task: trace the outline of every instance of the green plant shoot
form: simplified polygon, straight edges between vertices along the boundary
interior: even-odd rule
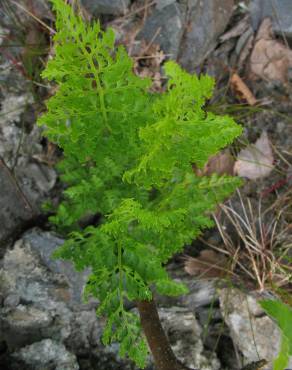
[[[261,307],[265,310],[267,314],[273,318],[276,322],[281,331],[281,347],[278,355],[273,364],[273,370],[285,370],[288,364],[290,356],[292,356],[292,311],[290,307],[282,302],[277,300],[261,300],[260,303]]]
[[[62,0],[53,0],[57,31],[54,37],[54,56],[48,63],[42,76],[58,84],[57,93],[47,101],[47,111],[37,122],[45,127],[45,136],[62,148],[64,156],[59,165],[62,181],[67,185],[63,199],[51,221],[68,234],[56,257],[72,261],[77,270],[92,269],[84,294],[97,297],[100,303],[97,314],[108,317],[103,336],[104,345],[117,340],[120,344],[120,356],[128,355],[139,367],[144,368],[148,349],[140,327],[139,317],[124,308],[124,301],[150,300],[154,292],[167,295],[187,294],[187,287],[170,279],[164,267],[168,260],[199,235],[204,228],[212,226],[209,213],[240,185],[241,181],[234,177],[213,175],[208,177],[199,177],[194,174],[192,166],[203,167],[208,158],[233,141],[242,131],[231,117],[215,115],[204,110],[205,103],[212,95],[214,80],[207,75],[199,77],[186,73],[174,62],[166,62],[165,69],[168,82],[165,93],[155,94],[149,92],[151,80],[138,78],[133,72],[133,63],[123,46],[115,47],[114,32],[110,29],[102,32],[99,23],[87,24]],[[82,217],[100,214],[99,224],[81,229],[78,223]]]

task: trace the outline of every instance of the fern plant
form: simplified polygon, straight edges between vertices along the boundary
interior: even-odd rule
[[[103,335],[104,345],[117,340],[120,344],[120,356],[128,355],[140,368],[144,367],[148,349],[141,329],[142,325],[158,369],[176,369],[184,368],[174,357],[161,330],[153,299],[153,292],[169,295],[187,294],[186,286],[171,280],[165,269],[165,265],[172,255],[182,250],[184,245],[191,242],[203,229],[213,224],[207,214],[240,184],[239,178],[224,176],[197,177],[193,172],[192,165],[202,167],[210,157],[228,144],[241,133],[241,128],[228,116],[217,116],[204,110],[205,101],[211,97],[214,85],[212,77],[190,75],[173,62],[166,62],[165,70],[168,80],[166,91],[160,95],[148,92],[152,81],[135,76],[132,70],[133,64],[122,45],[115,49],[113,30],[102,31],[98,23],[86,24],[64,0],[52,0],[56,14],[55,55],[48,63],[42,76],[57,83],[58,91],[47,101],[47,112],[41,116],[38,123],[45,126],[45,135],[63,149],[64,157],[59,166],[61,178],[67,185],[62,202],[51,220],[67,233],[67,239],[56,255],[60,258],[71,260],[78,271],[90,267],[91,271],[84,295],[97,297],[100,303],[97,314],[106,316],[107,320]],[[101,214],[99,224],[81,229],[78,222],[85,215]],[[136,301],[140,317],[125,309],[125,300]],[[155,345],[161,338],[165,344]]]

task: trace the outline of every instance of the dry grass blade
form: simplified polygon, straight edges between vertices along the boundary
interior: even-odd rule
[[[239,206],[236,211],[231,202],[220,206],[222,214],[220,218],[214,214],[214,219],[224,244],[224,255],[228,254],[233,260],[233,264],[235,271],[253,281],[260,291],[267,289],[283,288],[288,290],[291,288],[292,270],[289,255],[291,255],[292,240],[291,233],[291,225],[285,225],[283,214],[285,208],[276,213],[274,207],[267,210],[262,210],[262,202],[260,197],[256,209],[248,198],[245,204],[238,190]]]

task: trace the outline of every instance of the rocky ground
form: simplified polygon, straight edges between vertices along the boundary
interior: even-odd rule
[[[236,1],[230,0],[81,0],[84,17],[88,19],[99,18],[103,25],[114,27],[118,43],[126,44],[129,53],[135,60],[135,73],[153,78],[153,90],[161,91],[164,85],[163,64],[166,59],[175,59],[189,72],[210,73],[217,81],[216,93],[208,109],[221,113],[231,113],[244,128],[244,134],[229,150],[212,159],[203,171],[206,175],[213,172],[237,174],[245,179],[245,184],[233,198],[214,215],[218,226],[184,249],[187,257],[175,256],[168,266],[171,275],[189,285],[191,294],[178,298],[157,297],[161,319],[176,355],[189,366],[203,370],[239,369],[245,364],[264,358],[269,361],[264,370],[272,369],[271,361],[279,351],[280,333],[276,325],[262,310],[256,301],[261,297],[279,295],[290,305],[291,275],[283,271],[291,259],[292,185],[292,2],[267,0]],[[103,321],[95,316],[96,302],[82,303],[82,293],[88,272],[76,273],[70,263],[51,259],[51,254],[63,241],[52,229],[41,206],[48,198],[57,204],[62,188],[54,166],[61,154],[55,146],[43,139],[41,131],[35,124],[37,116],[44,110],[44,101],[55,89],[39,77],[51,48],[50,27],[54,27],[54,17],[46,0],[2,0],[0,6],[0,182],[1,186],[0,199],[0,369],[16,369],[101,370],[136,369],[133,364],[118,357],[116,344],[105,348],[100,342]],[[273,258],[266,270],[249,258],[248,241],[253,240],[260,257],[265,248],[271,250]],[[247,241],[248,232],[240,222],[240,216],[256,230]],[[147,370],[154,369],[150,358]],[[47,27],[34,19],[32,15],[45,23]]]

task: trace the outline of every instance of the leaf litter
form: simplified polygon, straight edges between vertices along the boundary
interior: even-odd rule
[[[250,144],[244,149],[242,149],[238,155],[238,158],[234,166],[234,173],[241,177],[247,178],[251,180],[254,180],[268,176],[271,172],[274,166],[273,164],[274,160],[271,144],[266,131],[263,131],[260,137],[255,144]]]

